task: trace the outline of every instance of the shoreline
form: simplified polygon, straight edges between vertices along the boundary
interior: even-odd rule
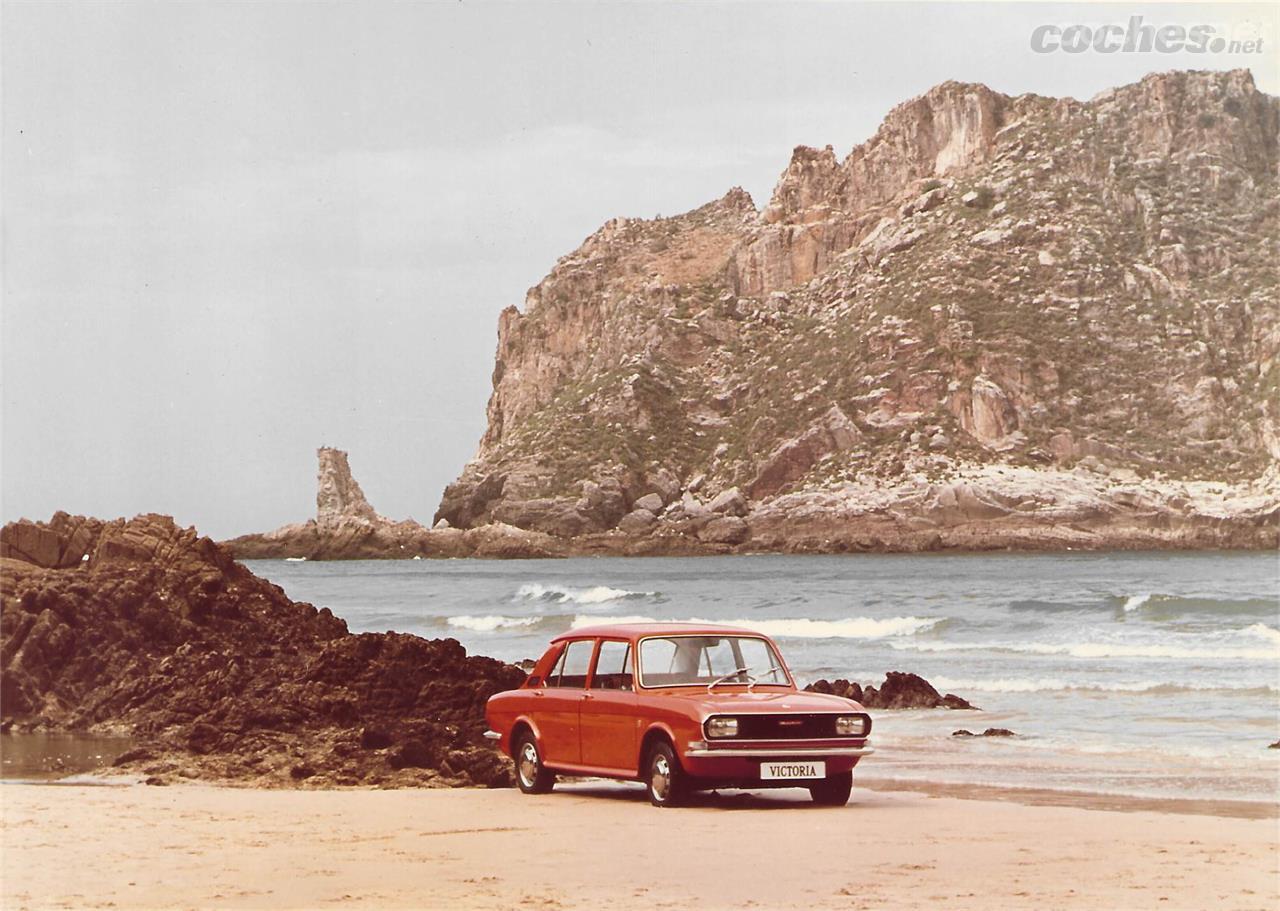
[[[934,541],[866,544],[846,541],[791,544],[760,548],[649,538],[638,538],[604,533],[584,541],[577,539],[557,539],[527,547],[516,544],[484,551],[458,551],[425,545],[414,551],[398,544],[388,548],[358,549],[345,552],[322,545],[317,556],[314,548],[262,547],[246,543],[241,539],[257,536],[247,535],[220,541],[238,561],[343,562],[357,561],[536,560],[562,560],[580,558],[674,558],[736,556],[855,556],[859,555],[950,556],[1008,554],[1031,555],[1102,554],[1187,554],[1236,553],[1249,554],[1277,552],[1276,540],[1263,540],[1250,544],[1224,544],[1211,541],[1159,541],[1148,537],[1132,540],[1040,540],[1033,536],[1004,539],[992,536],[984,546],[970,540],[956,544]]]
[[[1137,812],[1257,820],[1280,819],[1280,794],[1272,801],[1258,801],[1221,798],[1180,798],[1131,795],[1093,791],[994,785],[867,777],[856,779],[857,786],[878,792],[923,794],[931,797],[975,801],[1012,803],[1025,806],[1074,808],[1110,812]]]
[[[1030,807],[1053,807],[1124,813],[1145,813],[1257,820],[1280,819],[1280,792],[1273,801],[1220,798],[1171,798],[1058,788],[1036,788],[941,781],[863,777],[855,777],[855,787],[888,794],[909,794],[986,803],[1006,803]],[[496,789],[442,785],[363,785],[339,786],[266,785],[258,781],[223,780],[194,778],[169,782],[162,786],[201,787],[241,791],[324,793],[329,792],[346,793],[378,790],[407,792],[451,790],[471,791]],[[104,769],[69,775],[64,778],[0,778],[0,787],[107,788],[146,787],[145,777],[124,770],[112,771]],[[561,778],[557,788],[626,788],[636,782],[597,778]],[[693,805],[713,804],[719,800],[732,801],[754,792],[749,788],[701,792],[694,795]]]
[[[234,559],[242,563],[258,563],[441,562],[458,560],[508,562],[515,561],[632,558],[638,559],[744,557],[823,557],[892,556],[917,557],[992,556],[1004,554],[1016,556],[1145,555],[1189,554],[1250,555],[1262,553],[1280,553],[1275,546],[1172,546],[1166,547],[1139,546],[1131,547],[1021,547],[1009,546],[940,548],[936,549],[796,550],[773,549],[765,550],[703,548],[687,551],[636,551],[587,548],[581,550],[525,556],[477,555],[454,555],[443,553],[405,555],[401,554],[301,557],[277,555],[259,556],[234,554]],[[220,546],[231,546],[235,539],[220,541]]]
[[[890,905],[896,908],[1268,908],[1280,900],[1276,826],[1269,820],[1032,805],[856,787],[849,806],[815,807],[801,790],[699,797],[687,810],[655,810],[638,787],[584,780],[564,783],[548,796],[530,797],[509,789],[319,790],[229,788],[193,783],[164,788],[6,785],[3,791],[3,904],[5,908],[94,907],[296,908],[304,907],[500,909],[681,908],[842,909]],[[673,832],[688,849],[673,850]]]

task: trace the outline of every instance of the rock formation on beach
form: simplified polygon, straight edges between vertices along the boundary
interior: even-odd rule
[[[876,134],[841,160],[832,149],[797,148],[762,211],[740,188],[682,216],[608,221],[501,317],[487,427],[475,457],[443,495],[436,517],[461,530],[499,525],[547,534],[568,552],[677,553],[967,548],[1276,547],[1280,522],[1280,428],[1277,424],[1280,318],[1276,288],[1280,101],[1257,90],[1248,71],[1160,73],[1086,101],[1000,94],[982,85],[947,82],[891,111]]]
[[[0,579],[3,601],[0,617],[0,716],[6,728],[130,733],[138,748],[121,758],[125,768],[161,781],[178,777],[248,780],[264,784],[508,784],[510,764],[482,739],[484,703],[491,694],[521,684],[526,672],[490,658],[468,657],[460,643],[392,633],[355,635],[327,610],[291,601],[280,588],[252,574],[222,547],[160,515],[108,522],[57,513],[49,523],[14,522],[0,530]],[[333,487],[329,501],[342,514],[368,509],[355,483]]]
[[[246,535],[221,543],[238,559],[302,558],[322,560],[476,556],[481,557],[520,558],[558,556],[564,552],[563,544],[545,533],[495,523],[469,530],[450,528],[447,522],[430,530],[412,519],[397,521],[380,516],[369,503],[351,471],[346,451],[325,447],[318,449],[317,518],[284,526],[268,533]]]
[[[878,709],[944,708],[958,710],[971,710],[977,708],[962,698],[950,693],[942,695],[927,681],[915,674],[890,671],[879,688],[872,685],[865,686],[843,679],[832,681],[821,679],[804,687],[806,691],[838,695],[861,703],[865,708]]]

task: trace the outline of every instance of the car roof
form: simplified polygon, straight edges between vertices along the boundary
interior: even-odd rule
[[[733,634],[755,636],[764,636],[760,632],[739,627],[701,623],[663,622],[621,622],[612,624],[606,623],[573,629],[555,637],[552,641],[559,641],[600,637],[634,639],[648,636],[665,635]]]

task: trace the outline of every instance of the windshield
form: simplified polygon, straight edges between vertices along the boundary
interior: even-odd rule
[[[705,686],[717,681],[729,684],[755,682],[762,685],[789,685],[789,680],[772,646],[762,638],[742,636],[672,636],[644,639],[640,645],[641,685],[651,687],[689,685]]]

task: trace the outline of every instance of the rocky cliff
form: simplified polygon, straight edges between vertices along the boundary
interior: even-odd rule
[[[579,551],[667,552],[1018,547],[1276,547],[1280,483],[1277,415],[1280,339],[1276,284],[1280,102],[1256,89],[1248,71],[1161,73],[1086,101],[1000,94],[980,85],[946,83],[892,110],[876,134],[841,160],[832,149],[797,148],[763,211],[740,189],[680,217],[607,222],[501,318],[487,428],[475,457],[444,493],[437,517],[460,529],[501,524],[548,533]]]
[[[504,558],[556,557],[566,551],[563,543],[542,532],[494,523],[468,530],[449,527],[449,522],[440,522],[437,528],[428,529],[412,519],[397,521],[380,516],[369,503],[351,472],[347,452],[327,447],[317,450],[319,465],[317,479],[317,516],[313,520],[285,525],[271,532],[250,534],[221,543],[235,557],[241,559],[303,558],[324,560],[470,556]]]
[[[524,672],[490,658],[468,657],[458,642],[391,633],[354,635],[327,610],[291,601],[279,587],[255,576],[215,543],[158,515],[106,522],[58,513],[49,523],[15,522],[0,530],[0,667],[3,673],[0,706],[3,728],[131,733],[138,745],[119,764],[162,782],[176,777],[248,780],[264,784],[507,784],[509,763],[482,740],[484,703],[491,694],[521,684]]]

